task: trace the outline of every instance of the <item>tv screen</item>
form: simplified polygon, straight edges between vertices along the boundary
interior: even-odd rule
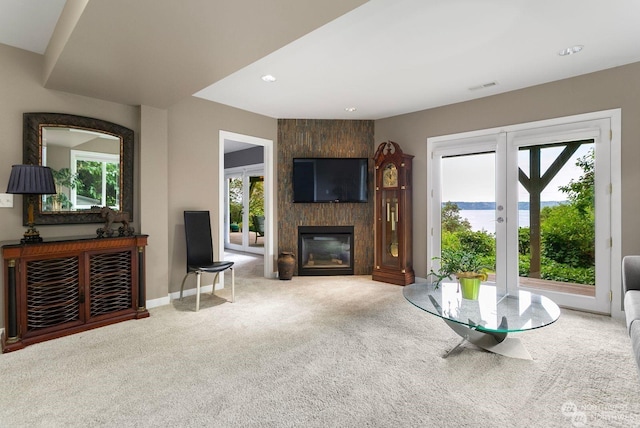
[[[294,158],[293,163],[293,202],[308,203],[322,203],[367,202],[368,164],[368,158]]]

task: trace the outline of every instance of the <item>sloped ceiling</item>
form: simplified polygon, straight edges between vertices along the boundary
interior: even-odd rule
[[[79,1],[69,0],[61,18],[66,19],[65,13],[78,9],[78,4],[86,4],[76,22],[66,22],[64,29],[57,28],[53,36],[64,39],[59,53],[49,49],[46,54],[52,70],[45,80],[45,87],[133,105],[147,105],[165,108],[261,58],[277,49],[362,4],[365,0],[279,0],[275,1],[247,0],[240,1],[214,0],[163,1],[153,0],[99,0]]]

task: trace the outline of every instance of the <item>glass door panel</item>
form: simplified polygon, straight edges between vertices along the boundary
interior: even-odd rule
[[[440,200],[441,214],[440,237],[442,257],[463,253],[476,259],[478,268],[489,275],[488,282],[497,283],[496,266],[496,225],[504,220],[501,206],[496,204],[496,152],[485,152],[441,157],[441,196]]]
[[[226,183],[226,210],[227,208],[226,218],[225,248],[235,249],[241,252],[244,248],[243,228],[244,196],[242,174],[237,175],[228,175],[225,177]]]
[[[519,184],[518,189],[518,253],[519,286],[585,296],[595,296],[595,208],[594,187],[595,145],[593,139],[570,142],[520,147],[518,151]]]
[[[248,199],[249,227],[249,247],[264,249],[264,240],[265,232],[264,227],[265,223],[264,184],[264,176],[261,174],[254,173],[248,175],[249,186]]]

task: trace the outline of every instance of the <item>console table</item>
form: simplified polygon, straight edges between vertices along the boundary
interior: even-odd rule
[[[148,235],[136,235],[128,237],[101,238],[89,237],[55,238],[41,243],[2,243],[1,249],[4,267],[4,307],[5,329],[2,335],[2,352],[15,351],[31,344],[126,320],[149,317],[145,304],[145,249]]]
[[[555,303],[546,297],[522,290],[513,295],[502,292],[492,285],[482,283],[478,300],[470,300],[462,298],[458,283],[443,283],[436,289],[433,284],[417,283],[404,287],[403,292],[406,299],[415,306],[431,314],[439,317],[463,339],[460,343],[445,355],[447,356],[466,341],[491,352],[514,358],[531,359],[530,355],[517,338],[507,337],[508,333],[525,331],[547,326],[555,322],[560,317],[560,309]]]

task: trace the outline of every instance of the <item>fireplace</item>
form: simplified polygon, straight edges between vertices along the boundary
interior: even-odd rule
[[[298,226],[298,275],[302,276],[317,275],[354,275],[353,239],[354,226]]]

